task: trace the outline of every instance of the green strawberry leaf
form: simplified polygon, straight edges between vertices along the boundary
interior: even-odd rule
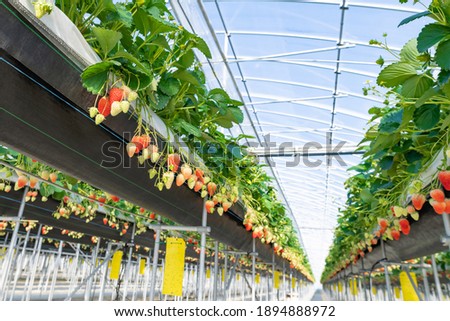
[[[435,127],[439,121],[440,117],[440,109],[439,105],[431,104],[426,104],[416,109],[414,113],[414,122],[419,129],[424,130],[429,130]]]
[[[450,28],[446,26],[436,23],[432,23],[425,26],[421,31],[417,39],[417,50],[420,52],[425,52],[446,37],[450,36]]]
[[[447,40],[440,42],[436,50],[435,56],[435,60],[438,65],[443,69],[448,70],[450,69],[450,40]]]
[[[403,116],[403,109],[399,109],[399,110],[392,111],[383,116],[380,122],[379,127],[379,132],[382,133],[389,133],[387,134],[393,133],[398,130],[402,122]]]
[[[81,77],[83,82],[83,86],[90,92],[94,94],[100,94],[105,84],[108,79],[108,75],[110,70],[113,65],[113,63],[109,61],[100,62],[95,64],[88,67],[82,72]]]
[[[198,37],[194,37],[194,47],[200,50],[206,57],[207,58],[211,59],[212,57],[211,51],[206,43],[202,38]]]
[[[92,29],[94,35],[100,46],[105,57],[106,57],[111,50],[116,46],[122,37],[122,35],[120,32],[107,29],[99,27],[95,27]]]
[[[428,10],[423,12],[417,13],[415,14],[402,20],[399,24],[398,27],[402,26],[422,17],[424,17],[430,15],[430,13]],[[405,2],[401,0],[400,2]]]
[[[180,84],[179,80],[171,77],[169,78],[164,78],[159,82],[158,87],[163,93],[169,96],[172,96],[176,94],[180,89]]]
[[[426,92],[427,92],[434,83],[433,79],[427,74],[423,74],[421,75],[416,75],[406,80],[403,84],[401,91],[404,96],[408,98],[420,98]]]
[[[377,79],[377,84],[381,86],[390,87],[395,87],[403,83],[410,78],[418,74],[414,66],[409,63],[402,62],[398,62],[387,66],[380,73]]]

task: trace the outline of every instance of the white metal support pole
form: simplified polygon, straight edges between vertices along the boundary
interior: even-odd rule
[[[125,270],[123,295],[122,297],[122,301],[125,301],[127,296],[129,282],[129,278],[131,267],[132,256],[134,244],[134,240],[135,234],[136,224],[134,223],[133,225],[131,237],[129,244],[127,265],[126,266]]]
[[[53,299],[54,292],[57,279],[58,269],[59,271],[59,265],[61,260],[61,256],[64,242],[60,241],[58,251],[57,257],[54,264],[53,270],[53,274],[51,284],[50,293],[48,299],[48,301],[52,301]]]
[[[226,286],[226,282],[225,282],[227,278],[228,262],[228,254],[225,250],[224,268],[223,266],[222,273],[222,279],[224,280],[223,285],[223,290],[224,296],[223,300],[226,301],[227,301],[228,297],[227,296]]]
[[[441,301],[443,300],[441,285],[437,268],[435,257],[434,253],[431,257],[432,266],[434,279],[435,280],[436,292],[438,300]]]
[[[149,299],[150,301],[154,301],[154,297],[156,288],[156,283],[157,269],[159,257],[159,253],[160,241],[161,231],[162,230],[158,229],[156,231],[156,235],[153,254],[152,270],[151,279],[150,292]],[[158,223],[161,224],[161,218],[162,217],[158,216]]]
[[[449,220],[450,214],[445,213],[443,214],[442,215],[444,226],[444,228],[446,233],[445,238],[446,238],[445,241],[448,242],[448,246],[450,251],[450,218]]]
[[[218,284],[219,268],[218,258],[219,256],[219,242],[217,241],[215,241],[215,245],[214,252],[215,252],[214,259],[214,267],[213,294],[213,301],[217,301]]]
[[[287,300],[286,299],[286,279],[285,275],[286,271],[285,266],[285,260],[283,260],[283,301]]]
[[[274,291],[275,279],[275,253],[272,253],[272,276],[271,291],[271,299],[272,301],[274,297],[273,293]]]
[[[100,285],[99,301],[103,301],[104,297],[106,282],[107,284],[108,272],[108,263],[109,259],[112,246],[110,242],[109,242],[107,246],[107,247],[104,260],[103,263],[104,263],[103,274],[101,278]]]
[[[429,281],[428,283],[427,273],[425,268],[421,268],[421,270],[423,278],[424,287],[425,291],[424,292],[425,297],[425,301],[430,301],[430,296],[431,298],[430,292]],[[421,264],[424,265],[425,263],[423,257],[421,257]]]
[[[393,299],[391,285],[389,274],[388,266],[386,264],[384,267],[384,271],[386,286],[387,296],[389,301],[393,301]],[[383,257],[386,259],[387,259],[385,248],[385,244],[383,238],[380,238],[381,248]]]
[[[143,301],[146,301],[148,288],[150,277],[151,271],[151,267],[150,262],[152,255],[151,256],[151,251],[150,249],[147,261],[147,270],[145,274],[144,286],[143,293]]]
[[[252,280],[251,285],[252,283],[251,295],[252,301],[255,301],[256,299],[256,285],[255,281],[256,273],[256,266],[255,268],[256,262],[256,245],[255,238],[253,238],[252,241],[252,254],[251,252],[252,260]]]
[[[15,226],[7,252],[5,259],[2,266],[0,284],[0,302],[6,298],[6,288],[7,284],[6,281],[9,277],[9,274],[14,253],[17,241],[20,224],[20,220],[22,219],[26,203],[26,195],[29,189],[27,185],[24,190],[19,209]]]
[[[42,240],[41,233],[42,225],[39,225],[38,229],[39,227],[38,233],[36,237],[35,246],[33,257],[31,263],[32,268],[31,269],[31,274],[26,289],[26,293],[25,300],[28,301],[30,300],[35,278],[39,260],[41,254],[40,253],[42,245]]]
[[[198,275],[198,296],[197,300],[199,301],[203,301],[203,289],[204,279],[205,261],[206,239],[206,231],[202,231],[201,233],[200,252],[199,266]],[[206,200],[206,198],[205,198],[203,206],[202,215],[202,227],[206,228],[207,224],[207,217],[208,213],[207,213],[205,204]]]
[[[16,265],[16,272],[14,278],[12,290],[11,289],[10,301],[12,301],[14,296],[14,293],[16,289],[18,280],[22,272],[22,267],[24,259],[25,259],[26,249],[30,236],[30,232],[31,230],[29,229],[26,234],[26,235],[22,249],[21,254]]]
[[[101,240],[100,236],[94,250],[93,248],[91,261],[92,263],[90,273],[96,268],[96,263],[99,249]],[[86,285],[84,297],[84,301],[90,301],[91,299],[91,291],[93,282],[93,278],[91,278],[87,281]]]

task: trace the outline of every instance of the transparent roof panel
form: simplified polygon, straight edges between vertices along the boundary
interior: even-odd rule
[[[368,43],[372,39],[382,40],[385,32],[389,46],[396,50],[418,33],[424,21],[416,21],[401,27],[397,27],[401,20],[425,9],[421,5],[401,4],[396,0],[286,0],[282,1],[254,0],[242,1],[220,0],[170,0],[175,15],[184,26],[204,37],[211,49],[213,58],[208,61],[202,54],[198,55],[210,79],[208,85],[214,87],[221,85],[236,99],[242,99],[249,116],[242,125],[231,130],[232,134],[244,133],[255,136],[257,141],[265,142],[269,137],[278,146],[292,146],[301,150],[307,144],[313,142],[317,148],[309,148],[313,155],[273,157],[273,168],[266,169],[269,174],[275,176],[275,184],[281,199],[288,205],[297,224],[299,234],[317,279],[320,277],[333,235],[339,208],[346,202],[346,193],[343,184],[350,175],[347,169],[360,161],[360,154],[354,153],[357,145],[362,139],[370,117],[366,112],[373,106],[380,105],[382,99],[372,96],[364,96],[362,89],[368,81],[375,83],[380,67],[374,62],[382,55],[388,63],[392,59],[387,52]],[[340,158],[322,156],[331,140],[331,149],[340,143],[345,142]]]

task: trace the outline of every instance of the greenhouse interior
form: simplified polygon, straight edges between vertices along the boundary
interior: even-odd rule
[[[1,0],[0,9],[0,301],[450,301],[450,13],[450,0],[185,0]]]

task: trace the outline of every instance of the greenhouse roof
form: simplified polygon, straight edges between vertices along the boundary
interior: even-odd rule
[[[375,62],[382,54],[388,64],[391,58],[385,50],[368,44],[371,39],[383,40],[383,34],[387,33],[388,46],[397,51],[410,39],[419,32],[423,22],[410,24],[397,28],[400,20],[427,9],[420,4],[400,4],[398,0],[358,1],[346,0],[335,1],[317,0],[253,1],[207,0],[171,0],[170,3],[177,19],[187,28],[203,37],[211,48],[213,59],[208,60],[203,56],[198,56],[204,67],[210,86],[225,88],[234,98],[244,100],[246,116],[244,123],[230,131],[234,135],[244,134],[256,136],[253,142],[254,151],[261,156],[271,153],[275,155],[261,160],[269,161],[268,173],[276,178],[276,187],[296,222],[301,240],[310,261],[315,277],[319,279],[333,236],[339,209],[347,201],[343,182],[349,177],[347,169],[359,162],[361,156],[353,152],[363,137],[369,116],[368,110],[375,105],[380,105],[381,98],[363,95],[362,89],[369,80],[373,85],[380,68]],[[343,143],[341,161],[337,158],[324,156],[328,147],[333,148]],[[303,146],[316,155],[305,158],[301,156]]]

